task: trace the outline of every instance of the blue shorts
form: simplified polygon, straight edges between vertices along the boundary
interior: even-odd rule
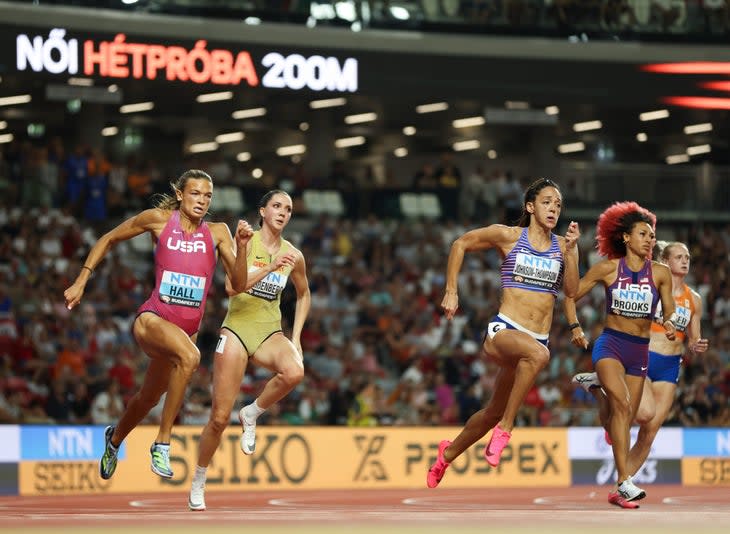
[[[622,363],[628,375],[639,376],[643,378],[647,377],[649,339],[632,335],[606,327],[595,343],[592,354],[594,368],[599,360],[607,358],[615,359]]]
[[[483,337],[483,341],[486,340],[486,337],[493,338],[496,333],[501,330],[506,329],[521,331],[526,333],[545,346],[548,347],[549,343],[549,334],[540,334],[527,329],[523,327],[513,320],[503,314],[499,314],[489,321],[487,328]]]
[[[647,377],[654,382],[666,381],[674,384],[678,383],[681,363],[681,355],[663,355],[649,350],[649,368]]]

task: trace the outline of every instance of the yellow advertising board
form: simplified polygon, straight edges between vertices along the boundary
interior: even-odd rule
[[[219,449],[208,468],[207,490],[265,489],[348,489],[424,487],[427,470],[435,458],[439,441],[457,435],[459,428],[412,427],[407,428],[278,427],[260,426],[257,430],[257,445],[255,455],[245,456],[239,448],[239,427],[229,427],[224,434]],[[98,477],[98,463],[91,461],[23,461],[19,467],[20,495],[56,494],[166,492],[188,489],[196,464],[201,428],[180,426],[174,429],[171,445],[171,465],[175,476],[164,480],[151,472],[149,448],[157,433],[157,427],[137,427],[126,440],[126,458],[120,461],[112,480],[104,481]],[[569,486],[571,478],[566,429],[517,428],[504,452],[499,467],[491,469],[482,454],[487,438],[468,450],[452,464],[442,483],[444,487],[542,487]]]
[[[720,486],[730,486],[730,458],[726,457],[692,457],[682,459],[682,481],[683,485]]]

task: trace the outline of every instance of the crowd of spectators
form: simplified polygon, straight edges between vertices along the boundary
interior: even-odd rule
[[[432,30],[456,24],[470,25],[489,31],[510,31],[516,33],[526,33],[537,31],[561,30],[596,33],[602,31],[624,34],[639,33],[668,33],[722,34],[730,31],[730,3],[726,0],[449,0],[413,2],[408,6],[409,16],[404,16],[404,6],[396,7],[386,0],[352,2],[357,8],[347,15],[340,10],[328,8],[327,3],[320,3],[316,10],[312,10],[309,2],[283,2],[279,4],[264,3],[260,8],[271,13],[278,11],[316,14],[319,20],[329,18],[351,20],[356,19],[364,24],[398,26],[408,29],[423,21],[429,23],[426,28]]]
[[[307,375],[298,388],[263,416],[265,424],[380,425],[454,425],[463,423],[491,394],[497,369],[480,357],[482,329],[499,307],[499,256],[493,251],[468,255],[459,280],[461,310],[452,322],[445,321],[438,307],[443,294],[446,257],[453,239],[476,224],[472,219],[431,221],[375,217],[338,219],[308,214],[295,192],[295,215],[285,235],[302,250],[307,260],[313,305],[301,338]],[[19,147],[5,151],[0,168],[0,287],[0,422],[105,424],[117,420],[127,398],[138,388],[148,361],[135,344],[130,331],[137,307],[147,298],[155,282],[149,246],[135,246],[134,241],[120,243],[94,273],[80,306],[72,312],[64,307],[62,291],[72,283],[92,243],[124,214],[149,204],[149,194],[168,188],[167,181],[154,165],[112,164],[100,153],[77,149],[68,154],[53,145],[47,148]],[[702,294],[704,305],[703,335],[710,339],[710,351],[699,357],[686,354],[677,401],[667,425],[730,425],[730,389],[730,226],[696,224],[685,228],[664,226],[659,220],[658,238],[686,241],[693,257],[688,283]],[[591,369],[590,352],[573,347],[558,301],[551,339],[551,360],[525,401],[518,424],[536,426],[596,425],[598,421],[593,397],[570,384],[573,373]],[[203,360],[190,385],[179,421],[186,424],[204,424],[210,410],[212,357],[227,304],[220,268],[210,294],[198,341]],[[471,208],[481,224],[514,219],[507,201],[516,180],[505,173],[484,170],[495,193]],[[599,290],[579,301],[579,316],[591,339],[599,337],[603,294]],[[252,365],[241,386],[240,403],[252,401],[268,377],[268,371]],[[584,222],[580,248],[583,272],[596,259],[591,222]],[[295,296],[291,287],[282,296],[285,333],[290,328]],[[220,212],[211,218],[234,224],[240,213]],[[159,416],[159,406],[145,421],[154,424]]]

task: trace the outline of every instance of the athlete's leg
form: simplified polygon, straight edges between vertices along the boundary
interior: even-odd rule
[[[598,407],[599,420],[602,427],[608,432],[608,422],[610,419],[610,404],[608,400],[607,396],[605,392],[602,388],[594,388],[591,393],[597,401]]]
[[[610,416],[608,422],[608,429],[612,442],[613,455],[618,475],[618,483],[624,482],[630,475],[627,465],[627,461],[630,439],[630,426],[641,399],[644,378],[625,374],[624,365],[616,359],[610,358],[603,358],[594,363],[600,381],[605,392],[610,406]]]
[[[156,443],[169,443],[173,424],[181,408],[187,386],[200,361],[200,353],[193,340],[182,329],[168,321],[152,313],[143,313],[136,320],[134,326],[134,335],[140,347],[153,359],[162,359],[171,366],[167,388],[167,393],[164,404]]]
[[[265,340],[252,356],[252,361],[276,373],[267,383],[255,402],[261,410],[265,410],[285,396],[300,383],[304,375],[303,359],[292,342],[278,331]]]
[[[674,382],[660,381],[651,383],[648,394],[646,390],[643,394],[652,396],[655,406],[655,416],[648,421],[641,423],[636,443],[630,450],[628,456],[628,470],[631,475],[635,474],[641,467],[646,460],[649,454],[654,440],[659,430],[666,419],[672,407],[677,386]]]
[[[271,370],[276,374],[266,383],[263,390],[256,400],[239,411],[239,418],[243,431],[240,444],[243,453],[249,455],[254,454],[256,442],[256,420],[265,410],[288,394],[296,385],[300,383],[304,375],[303,358],[292,342],[280,332],[276,332],[266,339],[255,351],[252,357],[255,363]]]
[[[514,370],[510,367],[501,367],[498,373],[493,394],[487,406],[473,414],[467,421],[463,429],[453,441],[451,445],[444,450],[443,457],[447,462],[451,462],[488,433],[497,423],[501,418],[513,387],[514,377]]]
[[[240,390],[240,385],[247,365],[248,355],[239,338],[228,329],[222,327],[214,358],[212,407],[208,422],[202,432],[200,440],[197,465],[201,467],[207,467],[220,443],[222,433],[229,424],[232,409]]]
[[[652,381],[647,377],[644,382],[643,391],[640,403],[635,416],[635,422],[641,425],[652,420],[655,416],[656,412],[656,406],[655,397],[652,391]]]
[[[599,422],[604,429],[607,429],[607,422],[610,415],[608,402],[605,393],[602,389],[596,372],[584,372],[574,375],[571,382],[579,386],[591,394],[596,401],[598,408]]]
[[[131,397],[126,406],[124,413],[116,424],[110,441],[114,447],[118,447],[133,429],[137,426],[153,407],[157,405],[162,395],[167,389],[169,378],[172,368],[172,364],[162,358],[151,358],[146,371],[143,384],[139,391]]]
[[[485,340],[484,348],[486,353],[504,367],[512,367],[514,371],[514,381],[498,426],[505,432],[511,432],[514,426],[514,420],[528,392],[533,385],[538,374],[548,363],[550,355],[547,347],[542,344],[526,333],[515,330],[501,330],[492,337]]]

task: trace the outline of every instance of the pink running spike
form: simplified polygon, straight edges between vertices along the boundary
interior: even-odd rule
[[[612,446],[612,441],[609,433],[606,429],[604,432],[604,438],[606,443],[610,446]]]
[[[609,492],[608,497],[608,503],[627,509],[637,509],[640,507],[637,503],[627,500],[618,493],[619,491]]]
[[[444,475],[447,468],[449,467],[450,463],[446,462],[443,456],[445,449],[449,447],[452,442],[448,440],[443,440],[439,443],[437,459],[428,471],[427,478],[427,488],[433,488],[437,487]]]
[[[508,443],[511,437],[511,433],[503,430],[498,426],[494,427],[490,441],[485,449],[485,457],[490,466],[495,467],[498,465],[503,450]]]

